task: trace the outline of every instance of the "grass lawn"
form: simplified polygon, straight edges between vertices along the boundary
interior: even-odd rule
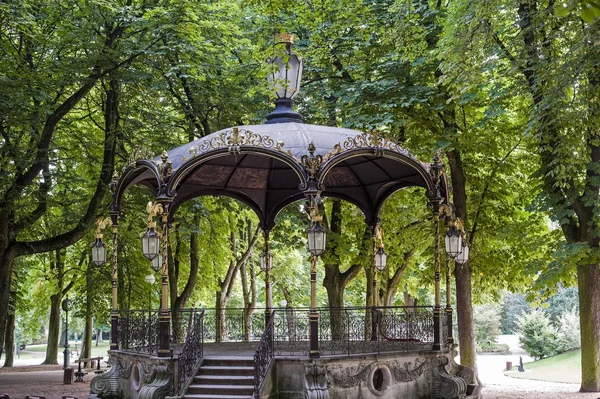
[[[575,350],[533,362],[523,364],[526,372],[517,372],[518,365],[513,365],[513,370],[505,372],[505,375],[512,377],[538,380],[554,382],[573,383],[581,383],[581,350]]]

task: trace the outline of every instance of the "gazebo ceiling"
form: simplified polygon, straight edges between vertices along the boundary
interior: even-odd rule
[[[340,198],[352,202],[362,210],[369,224],[374,223],[385,199],[398,189],[414,186],[426,188],[430,196],[437,195],[446,198],[446,180],[442,178],[437,190],[431,172],[431,165],[420,161],[405,149],[376,135],[348,129],[298,123],[275,123],[226,129],[167,151],[169,166],[159,158],[134,161],[127,167],[116,186],[114,208],[119,209],[122,194],[129,186],[136,184],[148,187],[160,198],[172,198],[171,215],[185,200],[204,195],[220,195],[235,198],[249,205],[259,216],[263,228],[270,229],[278,212],[285,206],[306,196],[308,190],[319,191],[320,195]]]

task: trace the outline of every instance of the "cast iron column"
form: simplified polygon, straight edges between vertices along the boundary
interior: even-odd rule
[[[446,309],[445,309],[447,321],[447,344],[454,344],[453,335],[453,329],[452,322],[453,310],[451,306],[451,262],[450,257],[446,256]]]
[[[110,350],[119,350],[118,337],[119,311],[118,310],[118,269],[117,265],[118,247],[118,211],[111,211],[110,215],[112,223],[113,233],[113,248],[112,271],[112,276],[111,280],[112,288],[112,299],[111,322],[111,337]]]
[[[375,226],[372,231],[373,231],[372,238],[372,259],[371,263],[372,273],[372,300],[371,323],[372,328],[371,335],[371,341],[377,341],[377,307],[378,303],[377,280],[377,271],[375,263],[375,256],[377,245],[377,232],[377,226]]]
[[[313,255],[312,257],[310,271],[310,311],[309,315],[310,331],[310,345],[309,358],[320,358],[318,323],[319,317],[316,307],[317,307],[316,298],[316,270],[317,256]]]
[[[272,266],[270,256],[270,242],[269,233],[268,229],[263,231],[264,236],[265,250],[264,248],[265,264],[265,296],[266,301],[265,318],[265,325],[268,325],[271,316],[272,306],[272,295],[270,281],[270,271]]]
[[[440,235],[439,228],[440,230],[439,215],[439,202],[434,203],[434,213],[433,217],[434,221],[434,246],[435,250],[434,259],[435,296],[435,306],[433,311],[434,321],[434,341],[432,349],[437,351],[441,350],[441,318],[443,313],[441,307],[440,271]]]
[[[159,318],[159,342],[158,357],[168,357],[171,355],[170,344],[170,313],[168,303],[168,214],[169,216],[168,209],[169,203],[162,203],[163,206],[162,221],[161,254],[162,258],[161,279],[161,292]]]

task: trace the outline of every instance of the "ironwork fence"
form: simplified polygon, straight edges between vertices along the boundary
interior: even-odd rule
[[[423,307],[349,307],[347,308],[318,308],[319,320],[319,345],[322,356],[331,356],[406,351],[431,348],[433,341],[433,307]],[[274,343],[276,356],[292,356],[300,354],[307,355],[309,348],[309,309],[294,309],[285,311],[279,310],[274,312]]]
[[[118,344],[121,349],[127,351],[146,353],[152,354],[157,352],[158,346],[158,310],[129,310],[127,311],[121,311],[119,322]]]
[[[322,356],[349,355],[363,353],[377,353],[426,349],[432,345],[434,336],[433,307],[376,307],[318,308],[319,322],[319,345]],[[171,347],[176,354],[183,352],[186,341],[190,335],[201,334],[201,342],[211,342],[258,341],[265,330],[265,316],[264,309],[257,309],[251,312],[241,309],[223,309],[222,313],[214,309],[185,309],[171,312]],[[272,315],[274,351],[275,356],[308,355],[310,334],[309,315],[311,311],[307,308],[274,309]],[[158,311],[132,310],[122,313],[119,324],[119,345],[122,350],[140,352],[156,353],[158,344]],[[445,343],[446,335],[445,314],[442,320],[442,336]]]

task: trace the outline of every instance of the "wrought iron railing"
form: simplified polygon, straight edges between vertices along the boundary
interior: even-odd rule
[[[346,308],[317,308],[319,316],[319,345],[322,356],[331,356],[406,351],[431,348],[433,341],[433,309],[429,307],[350,307]],[[309,309],[290,309],[290,310],[274,312],[274,347],[276,356],[308,355],[309,346]]]
[[[376,307],[318,308],[319,322],[319,344],[322,356],[351,355],[361,353],[375,353],[424,349],[433,343],[434,332],[433,315],[433,307]],[[204,309],[202,319],[202,342],[225,342],[258,341],[265,330],[265,309],[255,309],[252,313],[242,309],[224,309],[221,314],[214,309]],[[275,356],[287,356],[308,355],[310,334],[309,315],[309,308],[288,308],[275,310],[272,315],[273,325],[273,336]],[[158,311],[132,310],[122,313],[119,325],[119,345],[122,350],[138,352],[156,353],[158,344]],[[198,328],[195,318],[199,311],[194,309],[171,311],[170,347],[176,353],[181,352],[181,348],[194,327]],[[441,321],[441,333],[442,342],[446,341],[445,313]]]
[[[158,350],[158,310],[129,310],[120,312],[118,342],[120,350],[153,354]]]
[[[254,398],[259,399],[260,395],[260,387],[266,376],[275,354],[274,347],[274,319],[273,315],[277,312],[273,312],[257,346],[254,355],[254,382],[255,386],[254,393]]]
[[[213,309],[205,309],[204,325],[205,335],[205,340],[208,342],[212,341],[217,342],[246,341],[258,341],[265,329],[265,309],[253,309],[252,311],[242,308],[228,308],[219,310]]]
[[[185,336],[185,340],[177,352],[176,350],[178,361],[178,390],[180,395],[184,395],[188,385],[195,375],[203,357],[204,331],[204,310],[188,309],[172,312],[172,324],[173,328],[181,337]],[[182,330],[175,330],[175,326],[177,326]]]

